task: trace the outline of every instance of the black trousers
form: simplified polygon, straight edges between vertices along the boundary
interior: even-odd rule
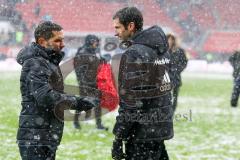
[[[25,145],[19,145],[19,149],[22,160],[55,160],[56,153],[57,147],[49,146],[36,146],[38,145],[34,146],[30,145],[29,146]]]
[[[125,150],[127,156],[126,160],[169,160],[168,154],[166,149],[165,146],[164,141],[160,142],[153,141],[151,142],[141,143],[137,143],[127,142],[125,147],[126,152]]]
[[[172,91],[172,101],[173,111],[175,112],[177,106],[178,96],[179,94],[180,86],[175,86]]]
[[[96,125],[98,126],[101,125],[102,121],[101,123],[101,118],[102,110],[100,106],[96,107],[94,109],[96,121]],[[79,116],[81,115],[81,111],[80,113],[77,109],[74,116],[74,122],[79,122]],[[90,117],[91,115],[91,110],[90,110],[86,112],[86,118],[85,116],[86,119]]]

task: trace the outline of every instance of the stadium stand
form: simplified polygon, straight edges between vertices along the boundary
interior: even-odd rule
[[[211,33],[210,33],[205,42],[204,41],[203,50],[204,52],[213,53],[217,53],[215,52],[222,53],[233,53],[233,51],[238,50],[240,49],[240,32],[227,32],[215,31]]]
[[[114,31],[111,20],[114,12],[119,9],[126,6],[137,6],[143,13],[146,27],[157,24],[171,32],[177,34],[184,46],[195,53],[213,52],[214,53],[231,52],[236,49],[237,46],[232,44],[240,43],[239,39],[234,37],[234,35],[239,35],[240,29],[240,18],[237,13],[240,9],[240,1],[236,0],[211,0],[207,1],[199,0],[188,0],[184,1],[180,0],[73,0],[69,1],[61,0],[56,0],[52,1],[46,0],[16,0],[15,3],[11,3],[11,9],[14,5],[16,16],[11,15],[9,19],[12,24],[16,24],[16,17],[20,17],[23,28],[25,24],[27,29],[23,29],[16,28],[17,31],[21,31],[26,30],[30,33],[41,20],[52,20],[62,25],[67,33],[73,33],[70,35],[75,35],[75,33],[80,33],[80,36],[90,32],[112,35]],[[1,8],[0,13],[3,14],[6,8]],[[9,2],[6,0],[0,0],[2,4]],[[227,45],[221,43],[223,42]]]
[[[58,23],[62,24],[65,30],[69,32],[108,32],[112,33],[113,31],[111,19],[114,12],[119,9],[129,4],[125,3],[110,3],[102,1],[94,0],[73,0],[69,2],[64,0],[47,1],[47,0],[37,0],[33,2],[20,3],[16,5],[17,9],[23,14],[23,18],[27,23],[29,28],[30,27],[37,23],[48,15],[53,20]],[[145,24],[148,25],[159,24],[170,27],[173,31],[177,33],[181,33],[182,31],[178,24],[176,23],[165,14],[154,1],[150,0],[148,1],[133,1],[130,3],[140,6],[144,12]],[[38,2],[42,8],[38,17],[35,16],[33,10]]]

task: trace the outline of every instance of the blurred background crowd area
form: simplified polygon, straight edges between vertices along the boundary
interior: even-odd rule
[[[67,53],[67,57],[70,57],[76,53],[77,48],[83,44],[85,36],[90,33],[99,36],[101,40],[101,49],[103,50],[105,44],[109,42],[119,44],[118,40],[114,35],[114,29],[112,25],[112,15],[119,9],[128,6],[136,6],[142,11],[144,18],[144,28],[156,24],[162,27],[166,33],[172,33],[177,36],[181,47],[185,49],[189,59],[200,60],[205,60],[209,63],[214,62],[219,62],[223,63],[227,61],[229,56],[236,50],[240,49],[240,16],[237,14],[240,9],[240,0],[148,0],[72,0],[68,1],[62,0],[0,0],[0,59],[9,58],[14,58],[22,47],[34,40],[33,33],[36,26],[40,21],[49,20],[56,22],[63,26],[65,34],[65,40],[66,46],[63,50]],[[122,51],[116,49],[109,54],[115,54]]]

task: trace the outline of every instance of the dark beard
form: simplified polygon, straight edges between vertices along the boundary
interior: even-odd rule
[[[55,49],[52,45],[51,46],[48,42],[47,47],[46,49],[52,51],[53,54],[56,54],[61,52],[61,50]]]

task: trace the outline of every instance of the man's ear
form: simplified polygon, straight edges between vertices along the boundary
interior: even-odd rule
[[[37,41],[37,42],[40,46],[45,47],[46,45],[46,40],[42,37],[40,37]]]
[[[128,25],[128,30],[132,32],[135,32],[136,31],[135,24],[134,22],[130,22]]]

